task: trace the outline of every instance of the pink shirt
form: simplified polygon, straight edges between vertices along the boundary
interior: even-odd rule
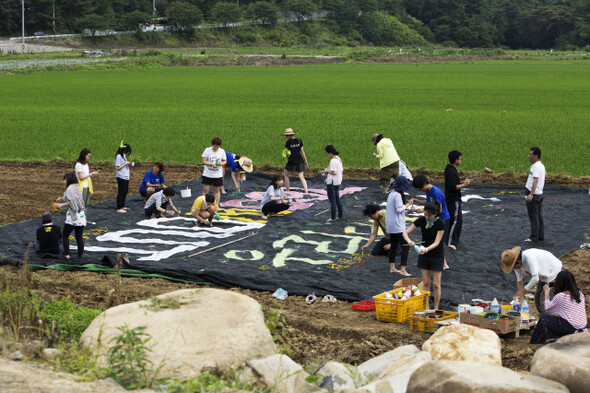
[[[584,295],[580,291],[580,303],[578,303],[570,297],[569,292],[561,292],[556,294],[552,300],[545,300],[545,308],[546,312],[557,315],[568,321],[575,329],[581,329],[586,328],[588,322],[586,316]],[[587,332],[587,329],[583,330]]]

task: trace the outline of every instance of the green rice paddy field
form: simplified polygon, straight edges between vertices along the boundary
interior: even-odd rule
[[[328,159],[323,151],[326,144],[334,144],[341,154],[345,167],[376,167],[370,135],[377,132],[392,138],[401,157],[411,168],[444,169],[447,152],[456,148],[464,153],[463,170],[480,170],[486,166],[498,172],[526,172],[528,168],[528,149],[535,145],[541,147],[548,172],[554,174],[589,175],[590,123],[590,65],[587,61],[543,60],[509,61],[491,61],[405,64],[347,64],[247,67],[167,67],[40,72],[0,76],[0,160],[74,160],[82,147],[89,147],[93,153],[92,161],[111,161],[121,138],[132,145],[135,161],[154,160],[181,162],[200,162],[200,155],[213,136],[221,136],[225,150],[249,156],[258,164],[284,165],[281,152],[285,139],[279,135],[287,127],[293,128],[302,139],[311,167],[327,166]]]

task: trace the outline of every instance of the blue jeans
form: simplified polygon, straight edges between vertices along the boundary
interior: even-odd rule
[[[338,210],[338,218],[343,218],[343,207],[340,199],[339,192],[339,185],[327,184],[327,194],[331,207],[331,219],[336,219],[336,210]]]

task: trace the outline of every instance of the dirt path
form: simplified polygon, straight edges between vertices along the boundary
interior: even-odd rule
[[[410,330],[409,324],[389,324],[376,321],[374,312],[355,312],[347,302],[306,304],[303,297],[294,296],[280,302],[273,299],[269,293],[242,289],[231,289],[252,297],[259,301],[266,310],[279,309],[287,322],[283,335],[283,345],[293,359],[301,364],[313,363],[316,359],[359,363],[401,345],[414,344],[419,347],[431,335]],[[83,272],[40,271],[33,274],[32,289],[44,298],[58,299],[65,297],[79,305],[108,307],[114,304],[134,301],[179,289],[197,287],[190,284],[181,284],[161,279],[124,278],[119,290],[119,298],[110,298],[109,293],[117,284],[117,276]],[[4,208],[0,212],[0,225],[41,217],[42,212],[49,209],[52,201],[63,192],[62,178],[64,173],[71,170],[72,164],[59,162],[44,164],[4,162],[0,163],[5,181],[0,201]],[[528,370],[528,365],[536,348],[528,344],[530,333],[525,333],[520,339],[503,337],[503,357],[504,365],[516,370]],[[578,250],[563,258],[564,267],[572,271],[579,281],[580,289],[590,294],[590,251]],[[101,169],[101,173],[94,183],[96,191],[92,198],[92,203],[116,197],[116,183],[112,166],[91,163],[91,169]],[[197,178],[201,170],[192,166],[169,165],[164,173],[167,183],[172,184]],[[482,173],[468,173],[485,183],[522,184],[526,179],[526,175]],[[590,178],[574,178],[567,175],[549,178],[550,183],[582,187],[587,187]],[[16,282],[18,278],[18,267],[3,265],[0,269],[0,283]],[[377,179],[377,171],[372,169],[347,169],[346,174],[353,178]],[[144,164],[135,166],[132,170],[131,191],[137,190],[143,173],[152,167]],[[281,173],[281,168],[256,168],[267,173]],[[427,173],[435,181],[441,181],[441,173]]]

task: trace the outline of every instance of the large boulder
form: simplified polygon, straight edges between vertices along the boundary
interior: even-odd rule
[[[168,375],[183,379],[197,376],[203,370],[224,373],[235,367],[241,367],[248,359],[263,358],[276,354],[276,348],[269,331],[266,326],[260,305],[253,299],[237,293],[215,289],[187,289],[161,295],[154,299],[121,305],[107,310],[97,317],[85,331],[80,340],[82,344],[90,348],[96,353],[101,354],[114,344],[110,340],[119,335],[118,327],[126,324],[131,328],[146,326],[145,332],[153,337],[146,344],[152,350],[147,355],[155,366],[164,365],[159,375]],[[99,337],[103,345],[97,345]]]
[[[501,343],[497,334],[490,330],[478,328],[467,324],[457,324],[443,327],[439,329],[423,344],[422,349],[430,353],[434,360],[443,360],[466,361],[485,363],[502,364],[501,355]]]
[[[428,362],[416,370],[411,376],[407,386],[407,393],[495,393],[499,392],[506,393],[565,393],[569,390],[560,383],[529,374],[519,373],[495,364],[487,363],[479,363],[467,361],[451,361],[442,360]]]
[[[547,345],[537,350],[532,360],[530,371],[533,374],[559,382],[567,386],[571,393],[585,393],[590,391],[590,333],[578,333],[571,335],[565,336],[559,339],[555,342]]]
[[[306,385],[305,379],[308,375],[301,366],[296,363],[288,356],[277,354],[264,359],[256,359],[248,361],[248,366],[259,376],[261,381],[268,387],[273,389],[281,393],[303,393]]]
[[[404,345],[382,354],[366,361],[358,366],[360,372],[367,377],[375,377],[380,375],[392,363],[405,354],[415,354],[421,351],[414,345]]]
[[[409,380],[414,371],[426,363],[432,360],[431,355],[427,352],[422,351],[414,354],[408,353],[403,353],[384,370],[375,381],[358,389],[355,393],[388,393],[392,392],[397,393],[405,393],[407,386]]]

